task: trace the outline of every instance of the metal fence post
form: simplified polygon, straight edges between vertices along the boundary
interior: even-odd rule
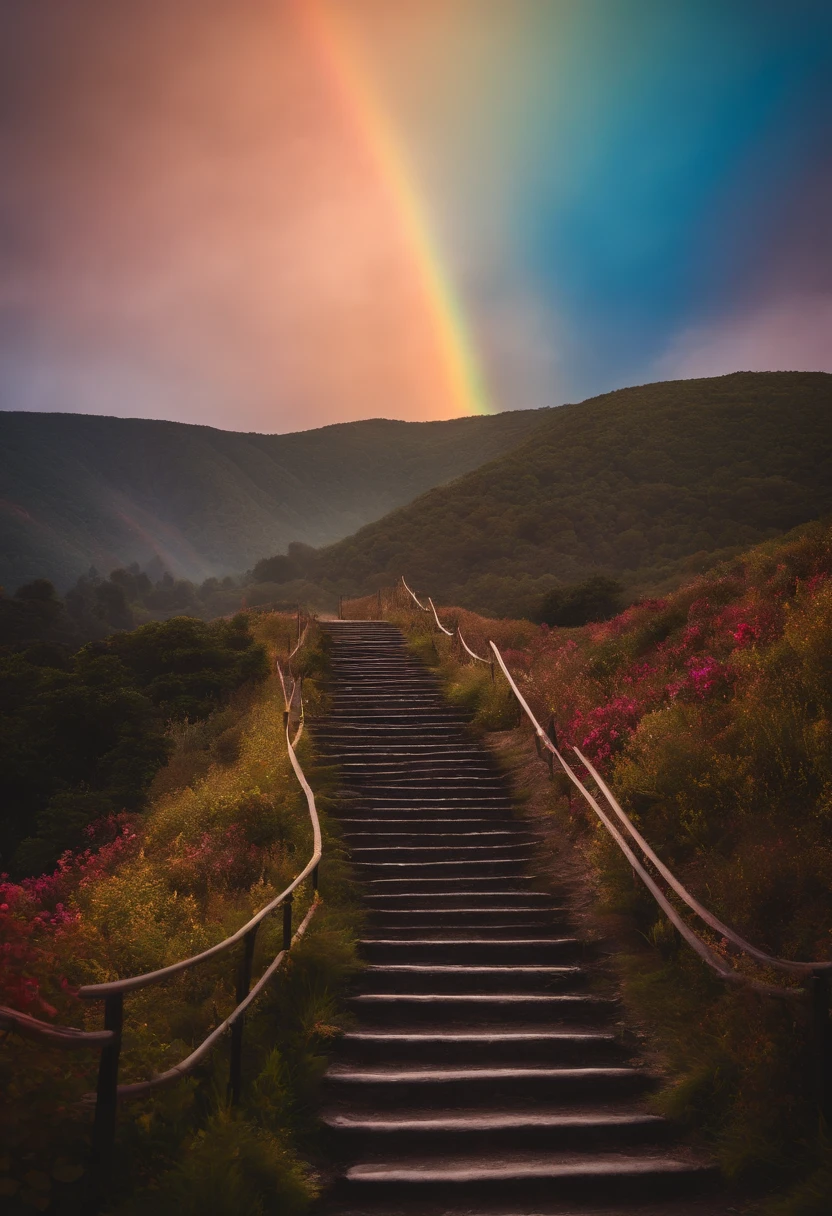
[[[112,1171],[118,1100],[118,1076],[123,1024],[123,993],[119,992],[106,997],[104,1008],[104,1028],[113,1032],[113,1038],[103,1047],[100,1057],[93,1131],[93,1166],[99,1199],[109,1183]]]
[[[553,713],[550,717],[546,733],[552,745],[556,748],[558,747],[558,740],[554,716]],[[555,770],[554,766],[555,758],[553,752],[547,749],[547,754],[550,773],[550,778],[554,781],[554,774]]]
[[[292,939],[292,920],[293,898],[290,894],[285,900],[283,904],[283,950],[287,950],[290,948]]]
[[[241,1100],[242,1082],[242,1057],[245,1014],[233,1022],[231,1029],[229,1094],[232,1106],[237,1106]],[[238,973],[236,996],[236,1005],[240,1004],[248,994],[250,989],[256,936],[259,925],[257,925],[244,937],[244,948]]]
[[[817,971],[812,974],[808,985],[811,1003],[813,1038],[813,1075],[819,1111],[825,1121],[832,1126],[832,1022],[830,1018],[830,1001],[832,997],[832,988],[829,971]]]
[[[555,748],[559,748],[559,745],[554,714],[551,713],[547,729],[547,734],[551,742]]]

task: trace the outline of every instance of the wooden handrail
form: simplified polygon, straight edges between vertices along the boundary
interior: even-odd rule
[[[460,628],[457,625],[457,636],[463,648],[472,658],[481,663],[491,666],[493,666],[493,661],[478,655],[474,652],[470,648],[465,641]]]
[[[690,894],[655,853],[620,806],[609,787],[592,764],[575,746],[573,750],[590,773],[630,835],[681,899],[708,925],[743,952],[751,956],[764,965],[797,975],[813,974],[819,971],[832,971],[832,961],[822,962],[800,962],[782,959],[764,952],[750,943],[721,921]]]
[[[439,620],[437,612],[431,597],[428,597],[428,601],[436,623],[438,627],[445,635],[450,637],[453,636],[453,631],[445,628]]]
[[[294,750],[303,730],[303,704],[301,679],[295,679],[289,698],[280,664],[276,664],[285,704],[284,719],[287,753],[295,776],[305,796],[313,836],[311,857],[301,871],[281,893],[271,900],[234,933],[202,952],[155,971],[108,982],[83,986],[77,994],[85,1000],[103,1000],[105,1028],[99,1031],[84,1031],[71,1027],[50,1025],[20,1011],[0,1005],[0,1028],[53,1046],[73,1050],[93,1048],[101,1052],[97,1091],[84,1099],[94,1103],[93,1170],[99,1194],[104,1190],[112,1161],[118,1101],[144,1095],[193,1071],[230,1030],[231,1034],[230,1094],[233,1104],[240,1098],[244,1015],[280,967],[292,945],[302,937],[320,904],[318,893],[318,874],[322,853],[322,837],[314,795]],[[243,941],[245,947],[237,984],[237,1003],[234,1010],[182,1062],[146,1081],[119,1086],[118,1077],[125,994],[169,979],[224,952]],[[266,917],[283,907],[283,947],[252,988],[251,973],[257,930]],[[293,936],[292,932],[292,910],[294,894],[307,878],[311,879],[312,903]],[[290,718],[296,692],[299,700],[298,730],[292,739]],[[306,638],[311,617],[302,632],[298,615],[299,637],[289,659],[297,653]]]
[[[552,739],[539,723],[508,669],[496,644],[490,640],[489,645],[515,697],[534,730],[540,755],[543,748],[550,754],[550,761],[556,760],[598,817],[667,916],[700,957],[727,981],[744,984],[768,995],[789,996],[804,990],[761,983],[734,970],[713,953],[703,939],[682,919],[610,818],[564,758]],[[594,779],[600,791],[631,838],[672,889],[700,919],[736,949],[760,964],[812,982],[827,982],[832,973],[832,960],[804,962],[782,959],[762,951],[726,925],[692,896],[656,854],[632,823],[595,767],[577,748],[572,748],[577,757]],[[458,626],[454,632],[442,625],[432,598],[428,597],[429,609],[425,609],[402,576],[402,585],[422,611],[431,611],[437,626],[445,635],[458,637],[466,653],[480,662],[487,662],[467,645]]]
[[[423,605],[416,595],[408,585],[403,576],[401,576],[401,581],[406,591],[411,597],[419,609],[424,612],[429,612],[430,610]]]
[[[796,990],[761,984],[728,968],[712,955],[705,944],[681,919],[666,899],[613,824],[568,764],[540,725],[509,671],[493,640],[490,645],[514,694],[530,721],[542,746],[552,753],[568,776],[591,806],[651,892],[688,942],[723,978],[740,982],[772,995],[791,994]],[[832,971],[832,962],[797,963],[776,958],[759,950],[726,926],[695,900],[656,855],[617,803],[595,770],[577,749],[573,748],[581,761],[590,771],[630,834],[684,902],[709,925],[747,954],[765,965],[798,975],[812,975],[822,971]]]
[[[183,1060],[162,1073],[146,1081],[119,1085],[117,1093],[120,1101],[142,1097],[161,1086],[190,1074],[206,1058],[227,1032],[237,1023],[265,988],[282,963],[288,952],[286,947],[276,955],[272,962],[248,994],[237,1006],[206,1038],[202,1043]],[[301,939],[321,901],[316,898],[292,938],[291,946]]]
[[[91,1049],[99,1050],[113,1039],[113,1034],[110,1030],[92,1031],[85,1031],[71,1027],[50,1024],[17,1010],[4,1006],[0,1006],[0,1029],[9,1032],[15,1032],[24,1037],[68,1050]]]

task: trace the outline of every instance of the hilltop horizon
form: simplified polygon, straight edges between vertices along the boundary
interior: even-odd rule
[[[376,414],[350,419],[294,427],[288,430],[246,430],[239,427],[219,425],[215,423],[198,421],[183,421],[165,416],[92,412],[81,409],[67,410],[57,408],[31,409],[0,405],[0,414],[33,415],[44,417],[71,417],[107,419],[127,422],[172,423],[183,426],[242,435],[281,436],[336,429],[362,423],[404,423],[418,426],[509,414],[538,412],[587,403],[615,392],[639,389],[659,384],[718,380],[745,374],[753,374],[751,369],[737,368],[712,376],[664,377],[640,382],[623,384],[583,398],[519,407],[494,408],[485,414],[475,413],[437,418],[404,418],[391,414]],[[771,369],[773,374],[825,373],[825,368],[796,368]]]

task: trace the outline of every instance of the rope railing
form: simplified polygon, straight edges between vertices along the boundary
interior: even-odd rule
[[[97,1090],[85,1096],[84,1103],[94,1107],[93,1142],[93,1167],[100,1188],[105,1183],[112,1163],[118,1103],[147,1095],[159,1087],[190,1074],[230,1032],[229,1098],[234,1106],[240,1102],[242,1086],[242,1052],[245,1015],[279,969],[292,946],[302,938],[320,904],[317,878],[322,854],[322,837],[314,795],[294,750],[303,730],[302,678],[294,678],[289,696],[280,663],[276,663],[284,698],[284,718],[287,753],[295,777],[305,797],[312,833],[312,852],[309,860],[288,886],[254,914],[244,925],[221,941],[192,956],[148,973],[81,987],[77,993],[83,1000],[104,1002],[104,1030],[90,1031],[49,1024],[22,1012],[0,1005],[0,1029],[67,1050],[94,1049],[100,1052]],[[244,944],[236,981],[235,1008],[184,1060],[145,1081],[119,1085],[119,1069],[123,1032],[125,995],[170,979],[227,952],[240,943]],[[261,924],[278,909],[283,909],[282,947],[252,988],[252,975],[256,938]],[[309,878],[311,886],[309,909],[293,933],[292,923],[293,904],[300,887]],[[296,655],[308,634],[310,619],[302,631],[298,617],[298,640],[289,657]],[[297,712],[298,730],[292,738],[292,717]]]
[[[420,601],[416,595],[408,585],[403,576],[401,576],[401,582],[405,590],[416,604],[418,608],[425,612],[429,611]]]
[[[453,637],[454,635],[454,631],[446,629],[442,624],[439,619],[435,606],[431,597],[428,597],[428,601],[435,621],[437,626],[446,636]]]
[[[427,614],[432,613],[436,624],[443,634],[457,639],[465,653],[474,660],[489,667],[493,678],[494,674],[494,667],[493,660],[479,655],[470,648],[463,635],[458,622],[454,630],[448,630],[441,622],[432,598],[428,597],[429,607],[425,607],[402,575],[400,581],[402,587],[413,603],[423,612]]]

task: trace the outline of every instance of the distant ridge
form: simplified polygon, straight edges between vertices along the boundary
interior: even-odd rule
[[[156,556],[172,573],[196,579],[246,570],[256,559],[296,541],[315,546],[335,541],[429,489],[470,470],[524,441],[543,422],[547,411],[524,411],[438,422],[418,423],[373,419],[284,435],[246,434],[181,423],[58,413],[50,414],[0,411],[0,581],[8,590],[29,579],[46,576],[64,588],[93,564],[104,572],[133,561],[145,564]]]
[[[620,579],[632,595],[663,589],[728,553],[778,535],[802,523],[832,512],[832,375],[824,373],[739,373],[715,378],[657,383],[624,389],[551,411],[534,437],[498,459],[430,492],[319,554],[314,575],[325,587],[362,594],[406,571],[408,579],[449,603],[511,615],[531,610],[545,590],[558,583],[572,584],[598,571]]]

